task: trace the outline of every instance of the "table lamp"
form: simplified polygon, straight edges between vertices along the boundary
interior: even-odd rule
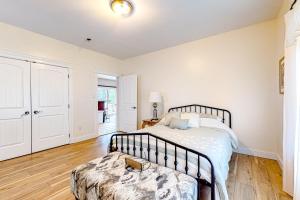
[[[158,103],[160,103],[162,99],[160,93],[158,92],[152,92],[150,93],[149,102],[151,102],[153,106],[153,116],[152,120],[158,120],[157,113],[157,109]]]

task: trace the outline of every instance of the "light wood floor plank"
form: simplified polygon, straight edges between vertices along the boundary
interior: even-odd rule
[[[265,164],[265,163],[263,158],[253,157],[251,163],[252,165],[253,185],[255,187],[256,191],[256,195],[257,199],[276,199],[276,196],[272,186],[267,168],[269,167]]]
[[[237,170],[238,162],[238,158],[237,154],[233,154],[232,158],[229,164],[229,173],[228,178],[226,184],[228,192],[229,198],[232,199],[234,198],[234,193],[235,193]]]

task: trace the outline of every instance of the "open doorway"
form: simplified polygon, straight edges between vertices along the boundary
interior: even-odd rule
[[[100,74],[97,75],[98,81],[97,93],[98,105],[98,113],[99,135],[104,135],[112,133],[116,131],[117,129],[117,77]]]

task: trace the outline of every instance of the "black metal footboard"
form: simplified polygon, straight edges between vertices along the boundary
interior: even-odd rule
[[[152,134],[150,133],[122,133],[118,134],[115,134],[111,136],[110,144],[109,148],[110,152],[116,151],[120,150],[121,152],[136,156],[143,158],[143,152],[145,148],[147,155],[148,162],[151,158],[151,150],[155,156],[155,162],[158,163],[158,155],[159,157],[158,144],[159,142],[164,144],[164,152],[163,150],[164,158],[164,163],[165,167],[168,167],[168,150],[172,149],[174,152],[174,162],[171,168],[174,167],[175,170],[177,170],[178,164],[178,151],[180,148],[180,152],[184,152],[185,156],[185,165],[184,170],[186,174],[191,175],[189,172],[189,164],[188,159],[191,154],[195,154],[197,161],[197,175],[195,178],[198,184],[198,195],[197,199],[199,200],[201,199],[200,195],[201,187],[203,184],[211,188],[211,200],[215,200],[215,179],[214,168],[213,164],[209,158],[209,157],[203,154],[196,151],[180,145],[173,142]],[[200,166],[200,158],[207,160],[210,165],[211,173],[211,179],[210,183],[203,179],[201,179]],[[154,139],[155,145],[150,146],[150,139]],[[143,135],[146,139],[146,141],[143,141]],[[130,140],[133,142],[130,144]]]

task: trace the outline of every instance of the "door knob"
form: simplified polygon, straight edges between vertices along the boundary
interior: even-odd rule
[[[36,111],[38,110],[34,111],[34,114],[38,114],[42,111]]]
[[[132,109],[136,109],[135,105],[134,107],[133,105]]]
[[[29,111],[25,111],[21,116],[21,117],[27,115],[31,114],[30,113]]]

